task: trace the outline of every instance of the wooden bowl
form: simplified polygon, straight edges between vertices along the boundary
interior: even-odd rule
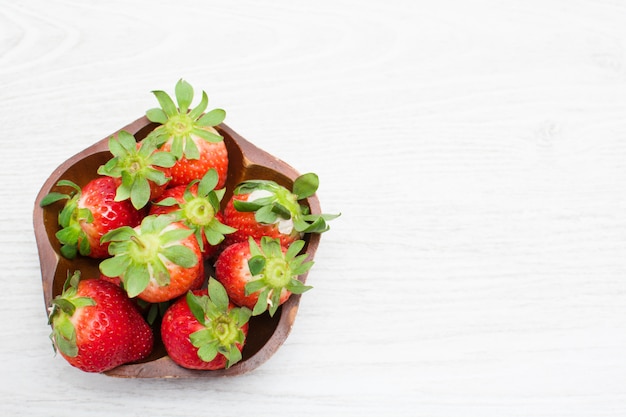
[[[81,187],[97,176],[97,168],[112,157],[108,148],[109,135],[61,164],[44,183],[36,199],[33,216],[35,235],[39,254],[45,307],[46,311],[54,297],[61,293],[68,271],[80,270],[83,276],[99,276],[98,260],[80,256],[73,260],[69,260],[60,255],[60,246],[55,234],[58,229],[58,214],[63,202],[42,208],[38,205],[41,199],[51,191],[56,190],[56,183],[61,179],[71,180]],[[168,357],[160,340],[159,329],[155,329],[155,347],[151,355],[141,362],[123,365],[104,373],[110,376],[137,378],[195,378],[237,375],[251,371],[267,361],[285,341],[291,330],[298,310],[300,295],[293,294],[278,310],[272,318],[266,313],[251,318],[247,340],[242,353],[243,359],[228,369],[209,371],[189,370],[177,365]],[[290,189],[299,173],[292,167],[250,143],[226,125],[222,124],[216,128],[224,138],[229,157],[229,167],[223,206],[228,201],[235,186],[242,181],[252,179],[272,180]],[[144,116],[121,129],[133,134],[138,142],[157,126]],[[307,243],[304,250],[312,261],[320,239],[319,233],[305,236]],[[314,195],[305,200],[313,214],[321,213],[318,198]],[[213,266],[206,263],[206,275],[213,274]],[[306,274],[299,277],[301,281],[306,282]]]

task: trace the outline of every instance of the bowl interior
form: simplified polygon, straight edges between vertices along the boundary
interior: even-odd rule
[[[98,176],[97,169],[112,157],[107,147],[110,135],[65,161],[54,171],[41,188],[34,207],[34,228],[39,252],[45,308],[49,306],[52,299],[61,292],[68,273],[79,269],[84,276],[99,276],[99,261],[80,256],[73,260],[69,260],[60,255],[60,245],[55,235],[58,229],[58,214],[64,202],[59,202],[44,208],[39,207],[39,202],[43,196],[56,189],[56,183],[61,179],[68,179],[81,186]],[[243,360],[228,369],[213,371],[199,371],[182,368],[169,359],[159,339],[158,323],[155,324],[155,348],[150,356],[141,362],[121,366],[105,373],[111,376],[152,378],[207,377],[242,374],[257,367],[271,357],[288,336],[296,316],[300,297],[294,294],[271,318],[268,313],[251,318],[247,340],[242,353]],[[253,145],[223,123],[217,129],[224,138],[229,157],[229,167],[225,193],[222,204],[226,203],[232,194],[233,188],[242,181],[250,179],[261,179],[272,180],[290,189],[298,173],[294,168]],[[125,130],[141,141],[156,125],[143,117],[119,130]],[[312,261],[319,242],[319,234],[305,236],[307,243],[304,250]],[[319,203],[315,195],[305,201],[312,213],[320,213]],[[205,268],[207,277],[213,274],[213,265],[207,262]],[[298,277],[304,282],[307,275]]]

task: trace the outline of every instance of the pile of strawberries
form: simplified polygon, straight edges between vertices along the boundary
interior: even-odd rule
[[[56,235],[65,258],[88,257],[98,260],[100,276],[83,277],[79,271],[70,271],[62,293],[53,299],[49,316],[54,346],[71,365],[88,372],[102,372],[146,358],[153,350],[156,330],[170,358],[184,368],[211,370],[229,367],[241,360],[251,316],[274,313],[293,294],[300,294],[311,288],[297,279],[313,266],[303,251],[305,233],[323,233],[329,228],[327,222],[338,215],[312,214],[299,202],[314,194],[318,187],[318,178],[313,172],[298,177],[290,190],[270,180],[250,180],[239,184],[221,211],[228,171],[228,151],[216,127],[225,119],[225,112],[219,108],[207,112],[208,96],[203,90],[200,103],[192,108],[194,89],[182,79],[175,86],[176,103],[165,91],[153,91],[160,107],[146,111],[147,118],[158,126],[140,141],[124,130],[109,139],[110,159],[98,169],[98,176],[82,187],[62,179],[40,202],[41,207],[57,208],[59,228]],[[207,277],[205,262],[214,265],[214,277]]]

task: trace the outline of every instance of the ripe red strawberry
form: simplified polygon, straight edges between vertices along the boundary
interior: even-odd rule
[[[238,230],[227,236],[226,243],[231,244],[236,242],[247,241],[249,236],[257,240],[264,236],[280,239],[282,246],[287,245],[301,238],[304,233],[321,233],[330,229],[326,222],[339,216],[326,214],[314,215],[309,213],[308,207],[301,205],[298,201],[313,195],[318,188],[319,180],[315,173],[307,173],[295,179],[292,192],[273,181],[261,180],[252,180],[243,182],[236,187],[224,210],[224,223]]]
[[[188,292],[186,297],[180,297],[166,312],[161,323],[161,335],[164,346],[170,358],[180,366],[191,369],[213,370],[227,368],[231,366],[242,359],[241,352],[244,346],[248,330],[248,323],[251,313],[248,308],[238,308],[228,301],[228,297],[223,287],[215,279],[209,278],[208,289]]]
[[[215,265],[215,278],[223,284],[231,301],[240,306],[244,306],[253,310],[253,315],[258,315],[269,309],[269,313],[272,317],[279,306],[287,300],[292,293],[300,294],[312,288],[304,284],[296,278],[309,270],[313,264],[312,260],[306,263],[307,254],[298,255],[304,246],[304,241],[300,240],[294,242],[287,248],[281,246],[279,240],[265,236],[260,241],[260,246],[251,238],[246,242],[239,242],[226,247],[219,255]]]
[[[109,140],[109,149],[113,156],[106,164],[99,167],[97,173],[119,179],[120,182],[117,189],[116,197],[117,201],[129,199],[135,208],[140,209],[147,205],[150,200],[157,198],[162,194],[171,178],[170,169],[175,163],[175,157],[167,152],[158,151],[155,143],[150,140],[144,140],[138,143],[132,134],[122,130],[116,137],[112,136]]]
[[[133,298],[128,298],[128,294],[124,291],[124,287],[120,277],[109,277],[101,273],[100,272],[98,279],[110,282],[117,287],[123,290],[126,296],[150,325],[153,325],[158,317],[162,317],[165,311],[171,302],[167,301],[158,303],[151,303],[143,300],[137,297]],[[199,289],[204,282],[204,279],[200,282],[195,286],[191,288],[195,289]]]
[[[137,297],[152,304],[171,300],[185,293],[204,278],[204,266],[200,249],[192,230],[168,215],[152,215],[144,218],[140,226],[134,228],[124,227],[112,231],[103,236],[103,242],[110,242],[109,252],[113,256],[100,262],[100,272],[109,277],[119,277],[129,297]]]
[[[103,372],[124,364],[142,359],[149,355],[153,347],[154,339],[152,330],[121,288],[111,283],[95,278],[80,280],[80,273],[74,273],[66,282],[62,294],[53,299],[49,321],[53,329],[51,337],[55,347],[71,365],[87,372]]]
[[[148,110],[146,114],[149,120],[161,124],[147,136],[154,139],[163,151],[170,152],[176,157],[177,161],[171,169],[172,180],[170,186],[185,185],[196,179],[200,179],[212,168],[216,170],[219,180],[216,188],[223,188],[226,180],[228,165],[228,153],[222,137],[213,126],[219,125],[225,119],[225,111],[221,109],[214,109],[204,114],[208,104],[208,95],[203,90],[201,102],[195,108],[189,109],[194,95],[193,88],[188,83],[180,79],[175,88],[175,95],[178,107],[169,95],[163,91],[153,91],[161,107]]]
[[[39,204],[43,207],[62,200],[67,200],[58,217],[60,230],[55,234],[62,246],[61,251],[62,255],[70,259],[74,259],[78,253],[85,256],[100,259],[108,256],[108,243],[101,243],[101,237],[110,231],[123,226],[136,227],[145,215],[143,211],[136,210],[128,200],[116,201],[117,181],[111,177],[103,176],[90,181],[82,189],[73,182],[66,180],[60,180],[56,185],[60,187],[70,187],[74,190],[69,194],[52,192],[45,196]]]
[[[150,214],[173,214],[178,221],[182,221],[186,226],[193,230],[202,251],[204,259],[208,259],[217,253],[220,244],[224,239],[224,234],[232,233],[236,230],[222,224],[222,215],[220,211],[220,202],[224,193],[224,189],[214,190],[218,180],[216,171],[212,169],[199,181],[194,181],[188,186],[182,185],[167,189],[160,198],[150,208]]]

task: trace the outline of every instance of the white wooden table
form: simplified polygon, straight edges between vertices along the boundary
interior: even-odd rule
[[[162,416],[199,415],[500,417],[511,416],[625,416],[626,407],[626,3],[619,1],[328,1],[154,1],[0,0],[0,256],[3,297],[0,306],[0,415],[67,416],[73,406],[81,416]],[[32,221],[34,198],[48,175],[65,159],[132,121],[157,104],[149,91],[171,88],[180,77],[208,92],[211,106],[227,109],[227,123],[249,140],[304,172],[316,171],[322,180],[318,195],[325,212],[343,212],[322,240],[309,281],[315,288],[303,296],[294,330],[276,355],[254,372],[234,378],[202,380],[134,380],[82,373],[53,355],[48,335]]]

